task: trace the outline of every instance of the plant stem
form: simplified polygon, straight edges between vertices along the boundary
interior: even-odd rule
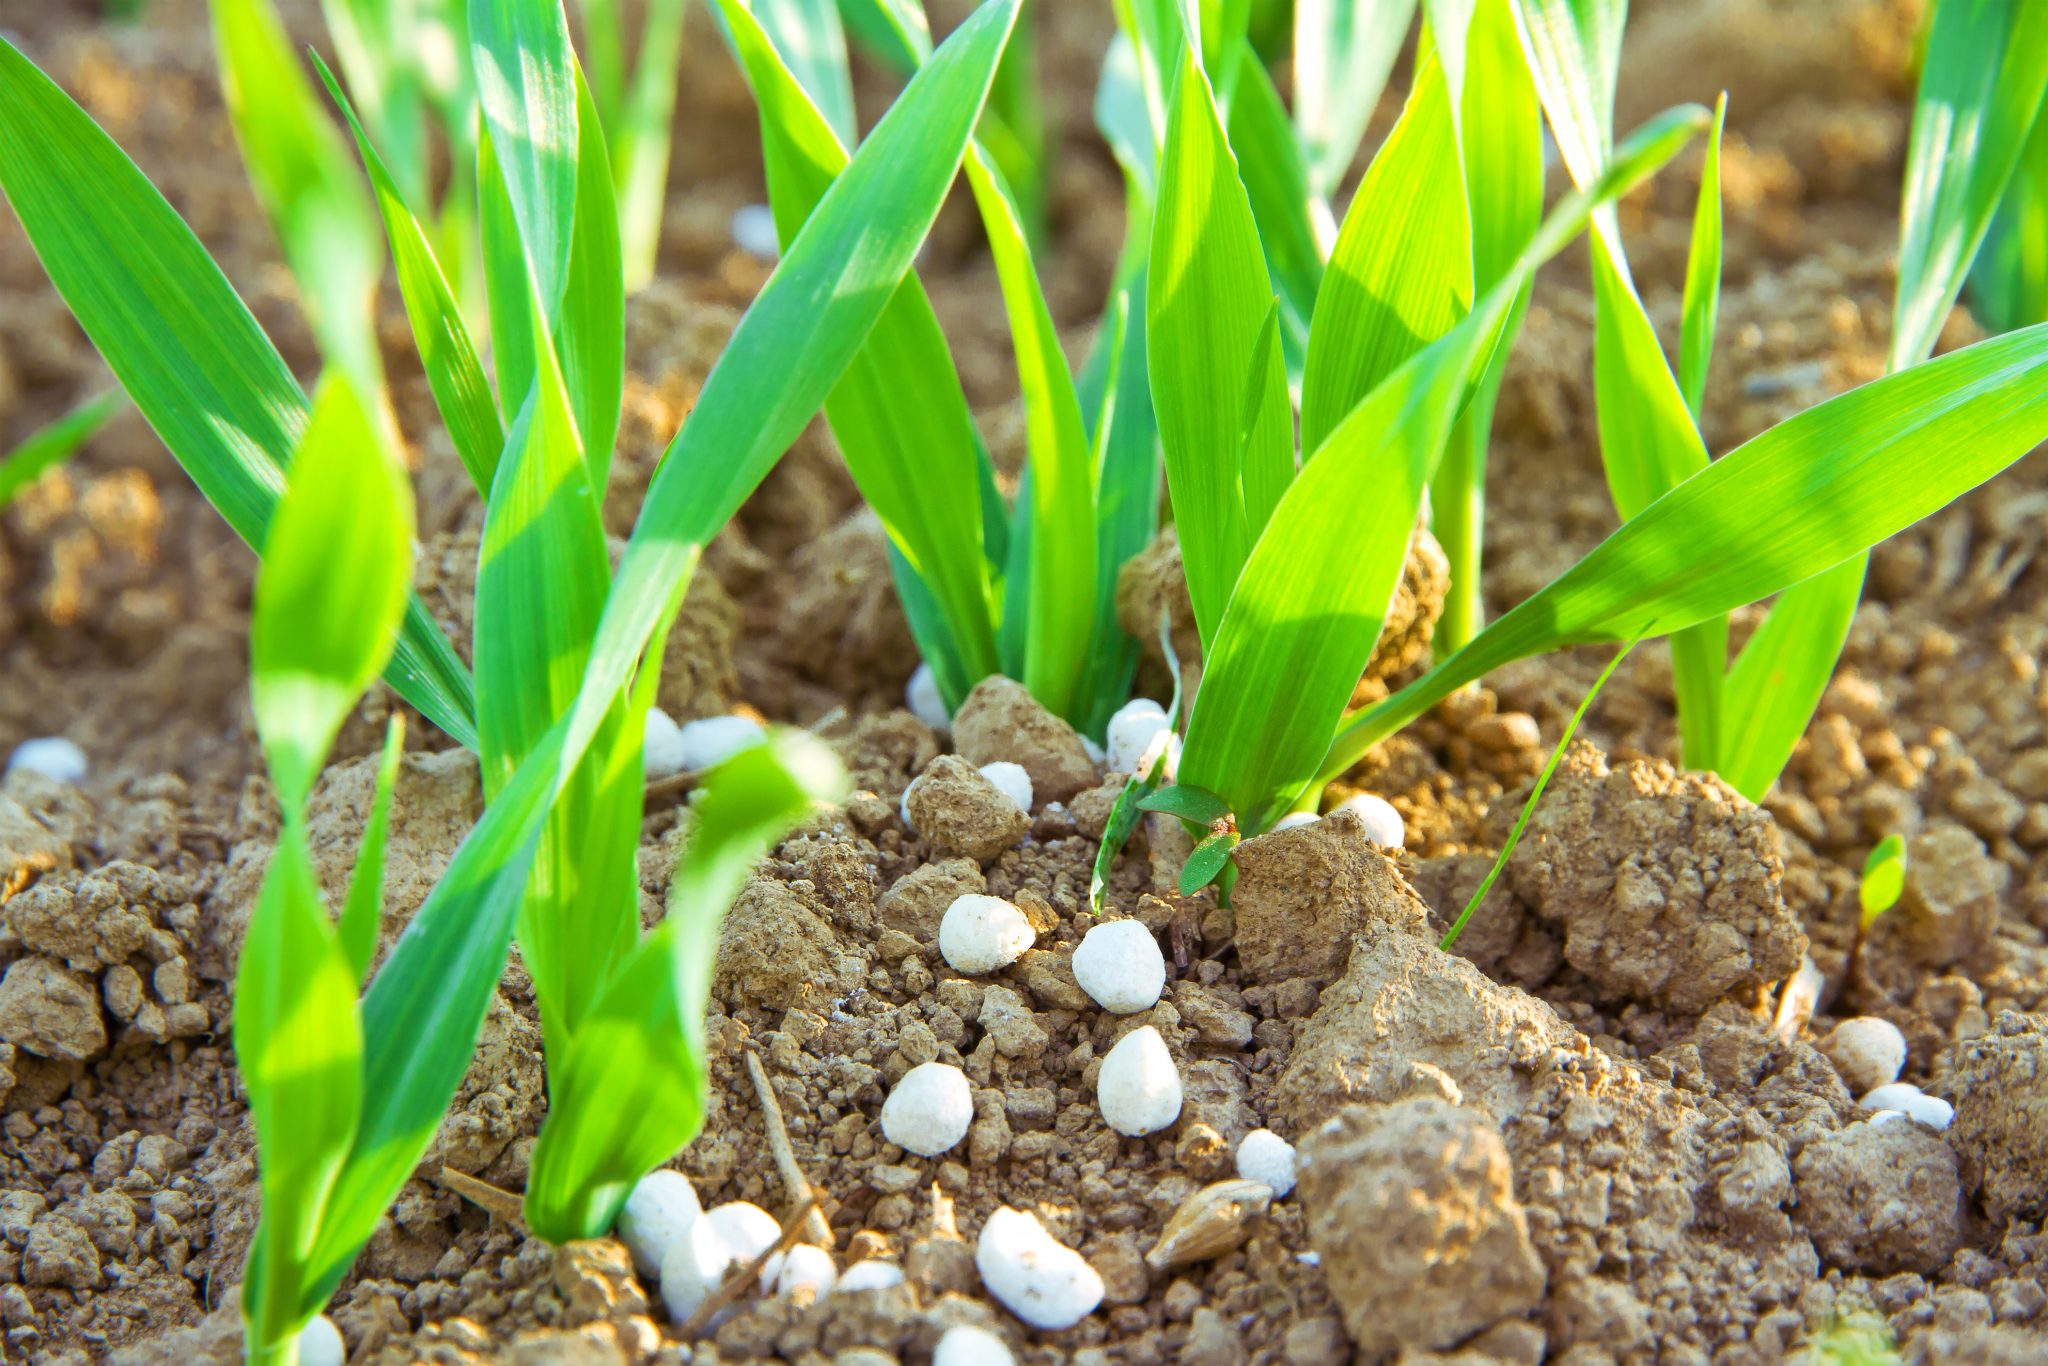
[[[1479,395],[1457,423],[1431,486],[1431,528],[1449,563],[1449,586],[1433,638],[1434,655],[1441,659],[1465,645],[1482,627],[1484,612],[1480,573],[1483,532],[1485,457],[1492,410],[1491,393]]]

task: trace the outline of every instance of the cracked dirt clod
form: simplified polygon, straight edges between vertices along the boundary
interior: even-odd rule
[[[1963,1162],[1965,1175],[1994,1220],[2037,1219],[2048,1213],[2048,1119],[2048,1021],[2040,1015],[2002,1012],[1990,1033],[1959,1045],[1944,1089],[1954,1097],[1955,1119],[1947,1136]]]
[[[1022,841],[1031,828],[1031,818],[969,763],[950,755],[937,758],[911,786],[906,801],[912,825],[941,857],[963,856],[985,863]]]
[[[1771,818],[1711,774],[1681,773],[1661,761],[1626,761],[1611,766],[1599,750],[1579,741],[1562,762],[1508,864],[1507,877],[1519,900],[1565,931],[1564,958],[1605,994],[1681,1013],[1696,1013],[1731,992],[1780,980],[1796,968],[1807,941],[1781,890],[1783,867]],[[1521,802],[1512,798],[1496,808],[1496,817],[1512,822]]]
[[[1099,782],[1095,766],[1073,727],[1051,713],[1017,681],[992,676],[975,685],[953,718],[953,732],[958,754],[974,767],[1001,761],[1015,762],[1026,770],[1038,801],[1064,802]]]
[[[1354,813],[1340,812],[1320,821],[1260,836],[1240,844],[1235,855],[1239,875],[1231,894],[1238,951],[1250,975],[1258,982],[1274,983],[1293,978],[1327,980],[1343,972],[1354,935],[1366,929],[1418,933],[1427,928],[1428,910],[1369,836],[1363,822]]]
[[[1368,1354],[1447,1347],[1504,1319],[1524,1315],[1540,1303],[1548,1275],[1530,1240],[1526,1217],[1514,1195],[1511,1165],[1499,1131],[1479,1111],[1420,1095],[1394,1104],[1346,1105],[1302,1143],[1301,1199],[1308,1212],[1308,1230],[1355,1343]]]
[[[1797,1216],[1826,1262],[1879,1273],[1910,1271],[1930,1274],[1946,1264],[1962,1241],[1962,1193],[1955,1154],[1942,1138],[1907,1119],[1877,1124],[1865,1119],[1806,1146],[1792,1164],[1798,1191]]]

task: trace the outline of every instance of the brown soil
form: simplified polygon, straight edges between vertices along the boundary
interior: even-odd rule
[[[1646,646],[1611,683],[1501,884],[1451,957],[1432,944],[1497,849],[1526,786],[1605,657],[1593,650],[1513,666],[1380,748],[1348,781],[1388,796],[1408,821],[1408,850],[1388,860],[1347,817],[1248,844],[1233,909],[1173,892],[1185,837],[1155,817],[1116,866],[1104,913],[1145,923],[1167,952],[1167,996],[1138,1016],[1097,1011],[1070,970],[1110,796],[1063,727],[992,687],[945,737],[896,710],[915,654],[888,581],[880,534],[817,426],[713,547],[667,656],[661,700],[680,718],[741,708],[818,727],[844,754],[860,792],[776,850],[729,917],[714,993],[714,1097],[706,1132],[676,1160],[705,1198],[788,1205],[746,1059],[774,1085],[796,1163],[822,1194],[837,1256],[898,1261],[904,1288],[812,1306],[760,1300],[687,1345],[614,1243],[550,1249],[423,1178],[410,1183],[332,1307],[355,1361],[920,1361],[952,1323],[989,1326],[1030,1361],[1773,1362],[1837,1314],[1876,1313],[1913,1360],[2035,1361],[2048,1351],[2048,1024],[2048,690],[2038,666],[2048,641],[2047,470],[2038,457],[1879,550],[1842,669],[1783,780],[1761,809],[1671,766],[1677,747],[1666,654]],[[132,415],[0,516],[0,752],[33,735],[71,735],[94,764],[80,789],[17,775],[0,792],[0,1357],[36,1361],[232,1359],[236,1284],[256,1215],[252,1135],[226,1035],[233,958],[275,824],[244,698],[250,559]],[[1886,337],[1914,6],[1909,0],[1697,5],[1638,3],[1619,118],[1729,87],[1728,284],[1706,426],[1717,452],[1878,370]],[[200,0],[156,0],[143,27],[104,27],[84,2],[10,15],[25,44],[165,188],[302,373],[314,354],[223,120]],[[764,270],[729,245],[729,213],[761,195],[750,99],[697,14],[658,283],[629,303],[627,410],[606,519],[616,535]],[[1493,610],[1526,596],[1613,526],[1591,426],[1589,302],[1581,257],[1544,278],[1499,409],[1487,551]],[[1115,175],[1086,114],[1108,7],[1045,7],[1044,58],[1062,141],[1051,276],[1055,313],[1082,344],[1121,233]],[[515,958],[469,1077],[429,1160],[517,1190],[546,1104],[531,988]],[[0,230],[0,439],[18,437],[107,381],[13,225]],[[421,593],[463,640],[478,518],[389,302],[387,350],[422,489]],[[999,300],[968,209],[942,218],[925,273],[999,460],[1015,467],[1019,423]],[[971,1240],[999,1206],[1029,1210],[1103,1277],[1104,1305],[1067,1333],[1033,1334],[982,1291]],[[417,725],[395,813],[386,931],[403,926],[478,813],[475,764]],[[1236,1141],[1262,1126],[1302,1146],[1300,1193],[1231,1209],[1219,1254],[1161,1270],[1146,1256],[1188,1196],[1233,1172]],[[1905,1078],[1957,1103],[1949,1132],[1867,1123],[1815,1039],[1857,1013],[1893,1020],[1909,1042]],[[1099,1061],[1126,1032],[1154,1026],[1182,1068],[1183,1116],[1146,1140],[1108,1130],[1094,1103]],[[961,1065],[975,1089],[969,1139],[932,1160],[887,1145],[876,1116],[892,1082],[932,1059]],[[385,694],[367,699],[314,799],[314,851],[332,892],[342,886],[367,804]],[[935,950],[944,907],[970,890],[1010,897],[1038,931],[1037,946],[995,978],[961,978]],[[1654,312],[1672,326],[1694,183],[1682,165],[1623,215]],[[1912,839],[1913,880],[1844,987],[1862,856],[1893,830]],[[1808,948],[1831,985],[1811,1026],[1788,1042],[1771,1029],[1772,991]],[[658,915],[677,841],[672,795],[651,802],[641,860],[645,914]],[[1052,804],[1022,821],[971,771],[992,758],[1023,762]],[[310,39],[314,6],[286,10]]]

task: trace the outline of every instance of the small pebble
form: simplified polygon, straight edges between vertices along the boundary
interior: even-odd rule
[[[1405,832],[1403,821],[1394,807],[1381,797],[1368,793],[1358,793],[1342,802],[1332,812],[1348,811],[1358,815],[1363,822],[1368,838],[1384,848],[1399,849],[1404,846]]]
[[[900,1267],[892,1263],[871,1259],[854,1263],[840,1277],[835,1287],[838,1293],[853,1293],[888,1289],[904,1283],[904,1275]]]
[[[1113,1129],[1127,1136],[1138,1137],[1165,1129],[1179,1117],[1183,1098],[1181,1078],[1164,1041],[1156,1028],[1147,1024],[1125,1035],[1104,1059],[1098,1075],[1098,1104],[1104,1118]]]
[[[1897,1026],[1880,1017],[1864,1016],[1844,1020],[1831,1031],[1822,1046],[1853,1094],[1864,1094],[1896,1081],[1906,1059],[1908,1044]]]
[[[913,674],[906,688],[906,704],[911,713],[921,722],[934,730],[943,731],[950,729],[951,718],[947,711],[933,671],[928,663],[921,663]]]
[[[779,255],[779,240],[773,213],[769,206],[764,204],[748,204],[735,211],[730,221],[730,233],[735,244],[742,250],[762,261],[774,261]]]
[[[657,1276],[667,1251],[702,1214],[701,1202],[688,1178],[679,1172],[665,1169],[650,1173],[635,1185],[618,1218],[614,1232],[630,1251],[635,1267],[644,1278]]]
[[[940,923],[939,944],[942,955],[955,970],[968,975],[988,974],[1008,967],[1032,947],[1036,936],[1025,916],[1015,905],[999,897],[979,893],[960,896],[949,906]]]
[[[1116,1014],[1131,1014],[1149,1009],[1159,1001],[1166,979],[1164,957],[1153,934],[1140,921],[1127,919],[1104,922],[1090,929],[1072,956],[1072,969],[1077,983],[1101,1007]]]
[[[784,1257],[782,1267],[776,1281],[776,1295],[812,1304],[831,1292],[838,1278],[836,1265],[830,1253],[815,1245],[799,1243],[790,1248]]]
[[[1126,704],[1110,717],[1106,730],[1106,763],[1112,772],[1137,772],[1145,759],[1157,756],[1150,753],[1161,735],[1169,733],[1169,722],[1164,708],[1150,699],[1138,698]]]
[[[686,723],[680,727],[679,736],[686,771],[699,772],[714,768],[734,755],[765,741],[765,730],[759,723],[745,717],[728,715],[704,718]]]
[[[1305,811],[1289,812],[1272,826],[1272,831],[1286,830],[1316,823],[1321,819],[1317,813]]]
[[[979,1234],[975,1262],[989,1294],[1021,1320],[1035,1328],[1051,1331],[1067,1329],[1095,1310],[1104,1296],[1103,1280],[1083,1256],[1055,1241],[1032,1214],[1002,1207],[990,1215]]]
[[[296,1343],[299,1366],[342,1366],[346,1358],[346,1346],[335,1323],[325,1314],[316,1314],[298,1334]]]
[[[25,741],[15,748],[7,764],[7,772],[23,771],[40,774],[57,782],[74,785],[84,780],[88,771],[88,761],[81,747],[67,738],[59,736],[35,738]]]
[[[886,1141],[926,1158],[948,1152],[966,1137],[973,1118],[973,1103],[970,1083],[960,1068],[945,1063],[928,1062],[909,1069],[892,1090],[882,1106],[880,1121]]]
[[[1033,810],[1033,789],[1029,774],[1020,764],[1007,761],[996,761],[980,767],[980,774],[1028,815]]]
[[[974,1325],[957,1324],[946,1331],[937,1344],[932,1359],[932,1366],[1013,1366],[1014,1358],[1004,1341],[994,1333]]]
[[[1953,1108],[1947,1101],[1926,1094],[1910,1083],[1895,1082],[1874,1088],[1861,1099],[1860,1107],[1867,1110],[1897,1110],[1935,1130],[1947,1130],[1953,1119]]]
[[[659,1269],[659,1290],[665,1308],[672,1322],[684,1323],[719,1286],[728,1268],[735,1264],[751,1261],[751,1256],[742,1257],[726,1244],[708,1216],[692,1222],[682,1237],[668,1248]]]
[[[1249,1132],[1240,1143],[1236,1159],[1238,1175],[1243,1179],[1262,1182],[1272,1189],[1276,1198],[1288,1195],[1296,1184],[1297,1153],[1294,1147],[1275,1132],[1262,1128]]]

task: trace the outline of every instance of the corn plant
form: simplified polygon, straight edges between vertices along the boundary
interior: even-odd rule
[[[1934,10],[1908,161],[1899,286],[1887,369],[1897,374],[1929,356],[2020,154],[2048,80],[2048,13],[2036,6],[1950,2]],[[1723,102],[1705,163],[1685,287],[1677,369],[1667,360],[1629,275],[1618,233],[1609,222],[1593,238],[1596,327],[1595,392],[1603,460],[1615,505],[1624,522],[1710,462],[1698,423],[1715,328],[1721,247],[1717,163]],[[1726,618],[1714,617],[1671,635],[1684,763],[1716,771],[1751,800],[1761,800],[1783,769],[1833,673],[1860,594],[1866,556],[1857,554],[1819,578],[1785,592],[1731,664]],[[1563,158],[1580,184],[1598,171],[1618,45],[1599,36],[1620,29],[1619,0],[1570,9],[1560,0],[1520,0],[1533,65]]]
[[[378,573],[319,562],[322,608],[281,609],[263,635],[303,674],[375,634],[350,621],[359,577],[375,585],[397,626],[384,676],[453,736],[479,749],[489,801],[479,823],[354,1007],[323,948],[325,1044],[314,1048],[283,992],[291,976],[251,972],[277,1002],[251,997],[251,1049],[283,1084],[316,1069],[328,1088],[270,1107],[266,1217],[283,1230],[259,1241],[264,1262],[249,1310],[251,1352],[288,1360],[292,1334],[325,1302],[425,1149],[460,1079],[516,927],[541,1000],[553,1106],[535,1152],[526,1206],[533,1229],[552,1240],[592,1236],[608,1227],[632,1182],[674,1152],[701,1125],[705,1078],[699,1029],[719,914],[755,854],[838,778],[813,744],[782,736],[710,776],[663,926],[643,938],[636,917],[641,731],[665,632],[703,549],[827,397],[904,280],[963,156],[1016,15],[1016,0],[986,5],[922,66],[890,113],[837,173],[739,327],[653,479],[615,579],[610,575],[595,511],[618,415],[620,270],[602,130],[571,50],[560,0],[495,0],[470,10],[483,113],[478,168],[501,414],[428,240],[366,136],[360,138],[442,416],[488,504],[479,580],[476,689],[403,586],[410,541],[394,516],[375,543]],[[345,366],[335,366],[312,407],[190,232],[106,136],[14,48],[0,43],[0,180],[62,296],[167,446],[239,532],[266,545],[290,468],[324,469],[330,442],[360,460],[381,438]],[[364,647],[308,684],[262,667],[277,703],[344,714],[383,656]],[[301,807],[332,732],[299,716],[271,747],[282,803]],[[311,944],[324,924],[300,877],[295,909],[262,932]],[[351,1011],[362,1043],[359,1070],[337,1056]],[[335,938],[363,952],[353,897]],[[331,521],[318,524],[323,544],[348,541]],[[316,499],[329,519],[345,499],[331,491]],[[282,548],[313,538],[286,530]]]
[[[1530,274],[1589,220],[1598,238],[1617,238],[1608,204],[1713,122],[1705,109],[1676,110],[1608,152],[1601,118],[1578,109],[1598,153],[1586,185],[1559,203],[1492,287],[1476,292],[1463,177],[1449,78],[1441,58],[1425,59],[1400,121],[1372,165],[1346,220],[1385,202],[1407,210],[1374,214],[1359,250],[1356,295],[1344,309],[1320,301],[1305,360],[1302,457],[1297,465],[1282,377],[1268,340],[1274,306],[1250,203],[1209,77],[1190,42],[1181,64],[1161,180],[1150,289],[1149,369],[1205,670],[1192,710],[1177,786],[1146,800],[1213,830],[1183,886],[1220,874],[1236,839],[1260,832],[1450,692],[1515,659],[1567,646],[1680,632],[1826,572],[1998,472],[2048,435],[2048,328],[2016,333],[1901,372],[1797,416],[1662,490],[1581,562],[1391,697],[1347,714],[1352,691],[1378,637],[1426,486],[1438,470],[1460,409],[1493,355]],[[1430,237],[1418,236],[1411,215],[1449,196]],[[1325,383],[1331,392],[1321,420],[1305,412]]]
[[[1149,538],[1156,523],[1156,457],[1147,401],[1122,383],[1131,280],[1142,280],[1142,260],[1125,259],[1109,325],[1077,379],[1061,353],[1032,260],[1028,217],[993,155],[978,143],[966,159],[971,183],[994,249],[1025,393],[1030,463],[1014,516],[1005,508],[944,337],[920,284],[908,280],[824,408],[850,472],[889,535],[896,579],[910,624],[950,710],[980,678],[1001,672],[1019,679],[1048,707],[1097,735],[1128,693],[1136,653],[1114,620],[1115,570]],[[723,18],[759,105],[772,210],[785,243],[803,228],[820,192],[847,157],[831,112],[845,69],[823,64],[821,54],[845,46],[790,22],[785,8],[755,0],[720,0]]]
[[[67,459],[89,440],[122,405],[119,393],[108,393],[97,396],[33,433],[10,451],[0,455],[0,509],[4,509],[17,495]]]

